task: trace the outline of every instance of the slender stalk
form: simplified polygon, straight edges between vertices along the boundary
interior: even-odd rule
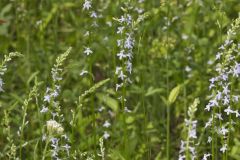
[[[42,160],[45,160],[47,150],[49,142],[50,142],[49,138],[48,137],[44,148],[44,150]]]
[[[27,106],[24,106],[23,119],[20,132],[21,132],[20,135],[20,157],[22,160],[22,146],[23,144],[22,145],[23,139],[23,133],[25,125],[26,113],[27,115],[26,111],[27,113]]]
[[[167,2],[167,47],[166,60],[167,62],[166,67],[167,75],[166,79],[167,91],[167,97],[169,94],[169,77],[168,73],[169,67],[169,54],[168,56],[169,52],[169,22],[170,24],[169,17],[170,19],[169,14],[169,8],[170,10],[169,0]],[[170,106],[168,102],[167,105],[167,145],[166,143],[167,151],[167,160],[170,160],[170,114],[171,116],[170,111]]]
[[[90,101],[92,115],[93,121],[92,126],[93,124],[93,129],[94,135],[93,140],[94,138],[94,153],[96,157],[97,155],[97,145],[96,147],[97,141],[97,137],[96,126],[96,122],[95,109],[94,100],[94,96],[95,95],[91,94]],[[89,71],[90,73],[94,73],[92,71],[92,60],[90,64]],[[94,84],[94,81],[91,77],[91,86],[95,85]]]
[[[214,129],[215,125],[215,115],[214,117],[216,110],[214,106],[213,111],[213,115],[212,119],[213,117],[212,124],[212,138],[211,145],[211,149],[212,155],[211,153],[212,157],[212,160],[215,160],[215,131],[214,133],[215,127]]]

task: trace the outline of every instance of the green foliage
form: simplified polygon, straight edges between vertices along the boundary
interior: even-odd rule
[[[207,142],[209,136],[204,126],[212,115],[204,109],[211,94],[209,90],[209,79],[215,76],[214,71],[216,67],[215,56],[226,39],[232,38],[235,44],[223,51],[226,56],[221,63],[226,65],[236,63],[228,60],[234,52],[239,49],[239,36],[240,20],[239,16],[240,8],[239,0],[146,0],[142,3],[138,0],[91,0],[91,9],[83,9],[84,0],[44,0],[38,1],[0,0],[0,50],[1,54],[0,79],[0,159],[22,159],[27,160],[50,159],[53,149],[50,139],[44,140],[44,136],[50,132],[58,138],[61,145],[59,155],[62,159],[150,160],[178,159],[181,139],[187,139],[187,131],[192,129],[185,126],[184,119],[198,120],[197,139],[189,142],[198,142],[196,159],[202,159],[204,154],[214,152],[215,159],[221,159],[223,155],[219,150],[223,139],[215,136],[213,149]],[[222,116],[223,118],[236,120],[236,128],[231,130],[229,143],[229,149],[224,158],[236,160],[240,159],[239,123],[235,117]],[[132,32],[131,36],[135,38],[132,56],[128,55],[121,61],[117,55],[120,51],[117,42],[125,37],[127,31]],[[126,74],[129,79],[121,80],[116,73],[116,68],[121,66],[124,73],[128,70],[125,64],[131,57],[132,69],[131,73]],[[122,34],[117,33],[121,22],[121,15],[127,16],[131,15],[132,21],[131,25],[124,23],[124,29]],[[231,80],[231,94],[240,92],[240,85],[237,80]],[[69,153],[63,148],[66,134],[70,146]],[[49,104],[44,98],[49,87],[51,99]],[[89,47],[93,53],[88,56],[83,52]],[[58,87],[59,91],[56,97],[52,96]],[[45,106],[49,108],[46,113],[42,113]],[[233,109],[239,109],[239,103]],[[122,86],[116,89],[116,84]],[[195,99],[194,104],[188,106]],[[54,113],[58,116],[53,118]],[[237,62],[240,60],[238,55]]]
[[[171,90],[171,91],[168,98],[168,102],[166,102],[170,105],[169,106],[175,102],[179,94],[181,89],[181,85],[179,85],[177,86]]]

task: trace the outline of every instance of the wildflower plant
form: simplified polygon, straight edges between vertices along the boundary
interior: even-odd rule
[[[0,77],[1,75],[0,80],[0,92],[3,92],[4,91],[3,86],[4,83],[2,78],[6,72],[7,70],[7,63],[11,61],[14,57],[16,57],[23,56],[18,52],[12,52],[7,55],[4,55],[4,58],[0,66]]]
[[[43,102],[44,100],[45,104],[42,107],[42,108],[40,112],[44,115],[46,114],[50,115],[51,119],[47,120],[45,126],[46,124],[46,128],[43,133],[42,138],[42,139],[45,143],[42,160],[46,158],[48,154],[49,142],[51,145],[51,157],[57,159],[65,155],[64,157],[69,157],[69,151],[70,149],[69,140],[68,136],[64,133],[64,129],[62,125],[64,121],[64,117],[62,113],[61,112],[61,107],[59,101],[57,101],[57,97],[58,97],[61,90],[60,83],[62,80],[62,74],[64,63],[68,56],[71,51],[71,46],[67,51],[62,54],[56,59],[56,63],[53,67],[51,71],[52,81],[52,87],[48,87],[44,96]]]
[[[138,12],[139,10],[136,11],[133,5],[130,1],[127,2],[123,3],[125,7],[121,7],[121,10],[123,14],[118,18],[112,18],[118,23],[116,33],[118,38],[116,42],[116,44],[118,48],[118,53],[116,53],[117,61],[116,63],[117,65],[115,69],[116,81],[115,91],[118,92],[119,97],[118,98],[121,104],[121,110],[123,114],[123,121],[126,121],[126,114],[130,111],[127,106],[126,103],[127,99],[126,94],[126,89],[127,85],[132,84],[131,75],[133,71],[132,69],[134,54],[133,56],[135,45],[135,37],[136,37],[135,33],[138,29],[139,22],[140,23],[143,19],[142,12]],[[124,138],[125,150],[126,150],[127,133],[126,129],[127,127],[125,126],[124,134]],[[104,136],[108,136],[107,132],[105,132]],[[140,0],[138,3],[142,3]],[[137,12],[137,14],[134,13]]]
[[[212,135],[208,139],[208,143],[212,143],[212,155],[214,160],[215,145],[216,147],[217,139],[214,137],[216,136],[220,139],[221,143],[220,148],[217,148],[219,152],[221,152],[223,158],[227,158],[228,152],[231,148],[230,144],[231,138],[231,132],[234,131],[234,127],[236,124],[236,120],[240,116],[237,107],[239,103],[239,94],[235,91],[234,87],[238,78],[240,74],[239,59],[240,46],[237,42],[238,33],[240,29],[240,18],[237,18],[232,24],[228,31],[227,30],[227,35],[226,39],[222,45],[220,46],[216,55],[216,75],[209,80],[210,82],[209,89],[212,93],[210,97],[209,103],[206,105],[205,110],[211,113],[211,116],[205,126],[205,128],[211,127]]]
[[[29,120],[27,120],[28,110],[29,104],[34,98],[38,96],[38,91],[40,83],[39,83],[36,78],[35,80],[35,84],[33,88],[31,90],[27,98],[24,100],[22,108],[23,114],[22,118],[23,117],[21,126],[19,128],[18,133],[17,131],[19,138],[20,136],[20,146],[19,144],[20,150],[20,158],[22,158],[22,148],[27,144],[27,140],[24,139],[25,134],[24,129],[28,126]]]
[[[195,112],[196,114],[198,104],[200,103],[198,98],[196,99],[195,99],[193,103],[188,109],[188,118],[185,119],[185,129],[187,132],[185,140],[181,140],[181,144],[179,154],[179,160],[192,160],[197,159],[196,146],[196,142],[195,144],[197,137],[197,120],[195,120]]]
[[[9,112],[8,110],[4,110],[4,116],[3,120],[1,124],[3,129],[3,133],[6,137],[7,141],[7,143],[5,146],[5,151],[3,150],[2,154],[0,151],[0,158],[3,157],[8,157],[8,159],[16,159],[17,157],[17,145],[15,141],[14,142],[13,133],[12,135],[10,124],[11,120],[9,116]],[[3,77],[7,70],[7,64],[15,57],[19,57],[23,55],[18,52],[11,52],[7,55],[4,55],[4,59],[3,59],[1,64],[0,67],[0,92],[4,92],[3,86],[4,82],[3,81]]]

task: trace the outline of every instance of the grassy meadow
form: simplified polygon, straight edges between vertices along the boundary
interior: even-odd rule
[[[151,160],[240,160],[240,92],[240,0],[235,0],[0,0],[0,160]]]

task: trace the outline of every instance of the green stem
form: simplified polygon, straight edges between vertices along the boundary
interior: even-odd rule
[[[49,138],[48,137],[44,148],[44,150],[42,160],[45,160],[47,149],[48,145],[50,141],[49,142]]]
[[[216,111],[214,110],[216,110],[214,106],[213,111],[213,115],[212,119],[213,117],[212,124],[212,136],[211,147],[212,155],[211,153],[212,157],[212,160],[215,160],[215,134],[214,130],[215,124],[215,117],[214,116]]]
[[[167,77],[167,97],[169,94],[169,77],[168,73],[169,69],[169,44],[168,46],[169,42],[169,22],[170,24],[169,17],[170,19],[169,14],[169,8],[170,10],[169,0],[167,2],[167,19],[168,17],[167,22],[167,48],[166,59],[167,63],[166,61],[167,65],[166,63]],[[170,160],[170,106],[168,102],[167,105],[167,160]]]

